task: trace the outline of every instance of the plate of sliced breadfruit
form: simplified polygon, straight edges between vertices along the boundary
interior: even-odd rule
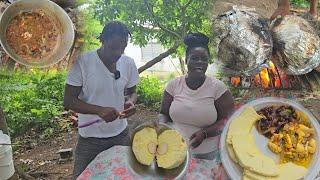
[[[129,163],[132,171],[144,178],[159,179],[167,178],[172,179],[178,179],[182,178],[186,171],[189,163],[189,151],[188,146],[186,142],[180,133],[172,127],[166,124],[161,123],[156,127],[151,123],[145,123],[135,128],[132,134],[132,147],[130,151],[130,159]]]
[[[238,109],[230,118],[221,136],[221,144],[220,149],[222,162],[230,178],[234,180],[293,180],[304,179],[311,180],[315,179],[320,170],[320,151],[319,147],[320,131],[319,121],[306,109],[301,105],[295,101],[282,98],[273,98],[261,98],[250,102]]]

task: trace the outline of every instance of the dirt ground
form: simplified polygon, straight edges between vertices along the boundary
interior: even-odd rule
[[[14,160],[16,164],[26,172],[34,176],[38,176],[37,179],[48,179],[52,180],[63,179],[70,179],[72,174],[73,166],[72,159],[64,162],[59,162],[59,156],[56,152],[61,149],[74,148],[76,143],[77,131],[75,127],[68,132],[62,132],[57,134],[49,139],[45,140],[34,137],[30,140],[32,145],[29,150],[24,151],[21,154],[21,150],[16,152],[14,155]],[[272,90],[268,91],[262,90],[243,90],[240,94],[240,96],[235,98],[238,104],[242,104],[248,101],[255,99],[256,97],[271,96],[294,98],[307,108],[317,117],[320,123],[320,92],[309,93],[290,91],[278,91]],[[141,123],[146,121],[155,120],[157,117],[157,112],[148,110],[144,107],[138,106],[138,112],[134,116],[129,119],[129,128],[132,128]]]

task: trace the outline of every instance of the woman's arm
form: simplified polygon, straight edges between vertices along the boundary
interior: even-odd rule
[[[215,107],[217,111],[217,121],[213,124],[209,126],[194,133],[190,138],[192,141],[191,145],[194,148],[198,147],[203,141],[205,139],[209,137],[214,137],[220,135],[222,132],[225,121],[223,120],[226,118],[233,112],[234,108],[234,101],[230,91],[226,91],[222,96],[215,101]]]
[[[161,107],[160,109],[160,113],[158,118],[159,122],[167,123],[168,122],[172,122],[172,120],[169,114],[169,110],[172,102],[173,100],[173,96],[172,96],[166,91],[164,91],[162,99]]]
[[[203,129],[203,130],[207,137],[212,137],[220,135],[222,132],[225,121],[223,120],[232,114],[234,110],[234,100],[230,91],[228,90],[219,98],[215,101],[215,107],[217,111],[217,120],[214,124]]]

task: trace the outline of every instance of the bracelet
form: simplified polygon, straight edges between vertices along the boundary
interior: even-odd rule
[[[205,129],[202,129],[202,131],[205,135],[205,139],[207,139],[208,135]]]

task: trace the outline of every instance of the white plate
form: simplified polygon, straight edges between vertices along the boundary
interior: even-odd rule
[[[230,124],[244,109],[244,108],[249,106],[253,107],[256,111],[261,109],[267,106],[274,105],[290,105],[296,109],[296,110],[304,112],[308,117],[310,121],[316,132],[315,137],[317,144],[317,150],[313,158],[312,162],[306,175],[305,176],[305,180],[311,180],[315,179],[320,169],[320,145],[319,147],[320,139],[320,127],[319,123],[315,117],[306,109],[298,103],[294,101],[282,98],[277,98],[270,97],[266,98],[261,98],[250,102],[244,105],[235,112],[230,118],[227,124],[222,133],[220,143],[220,147],[221,159],[224,167],[229,176],[233,180],[242,180],[242,168],[237,164],[230,159],[226,146],[226,138],[228,129]],[[264,137],[257,132],[256,128],[253,128],[253,135],[254,133],[256,143],[258,147],[264,154],[273,159],[279,163],[278,156],[273,153],[268,149],[267,144],[267,138]]]

